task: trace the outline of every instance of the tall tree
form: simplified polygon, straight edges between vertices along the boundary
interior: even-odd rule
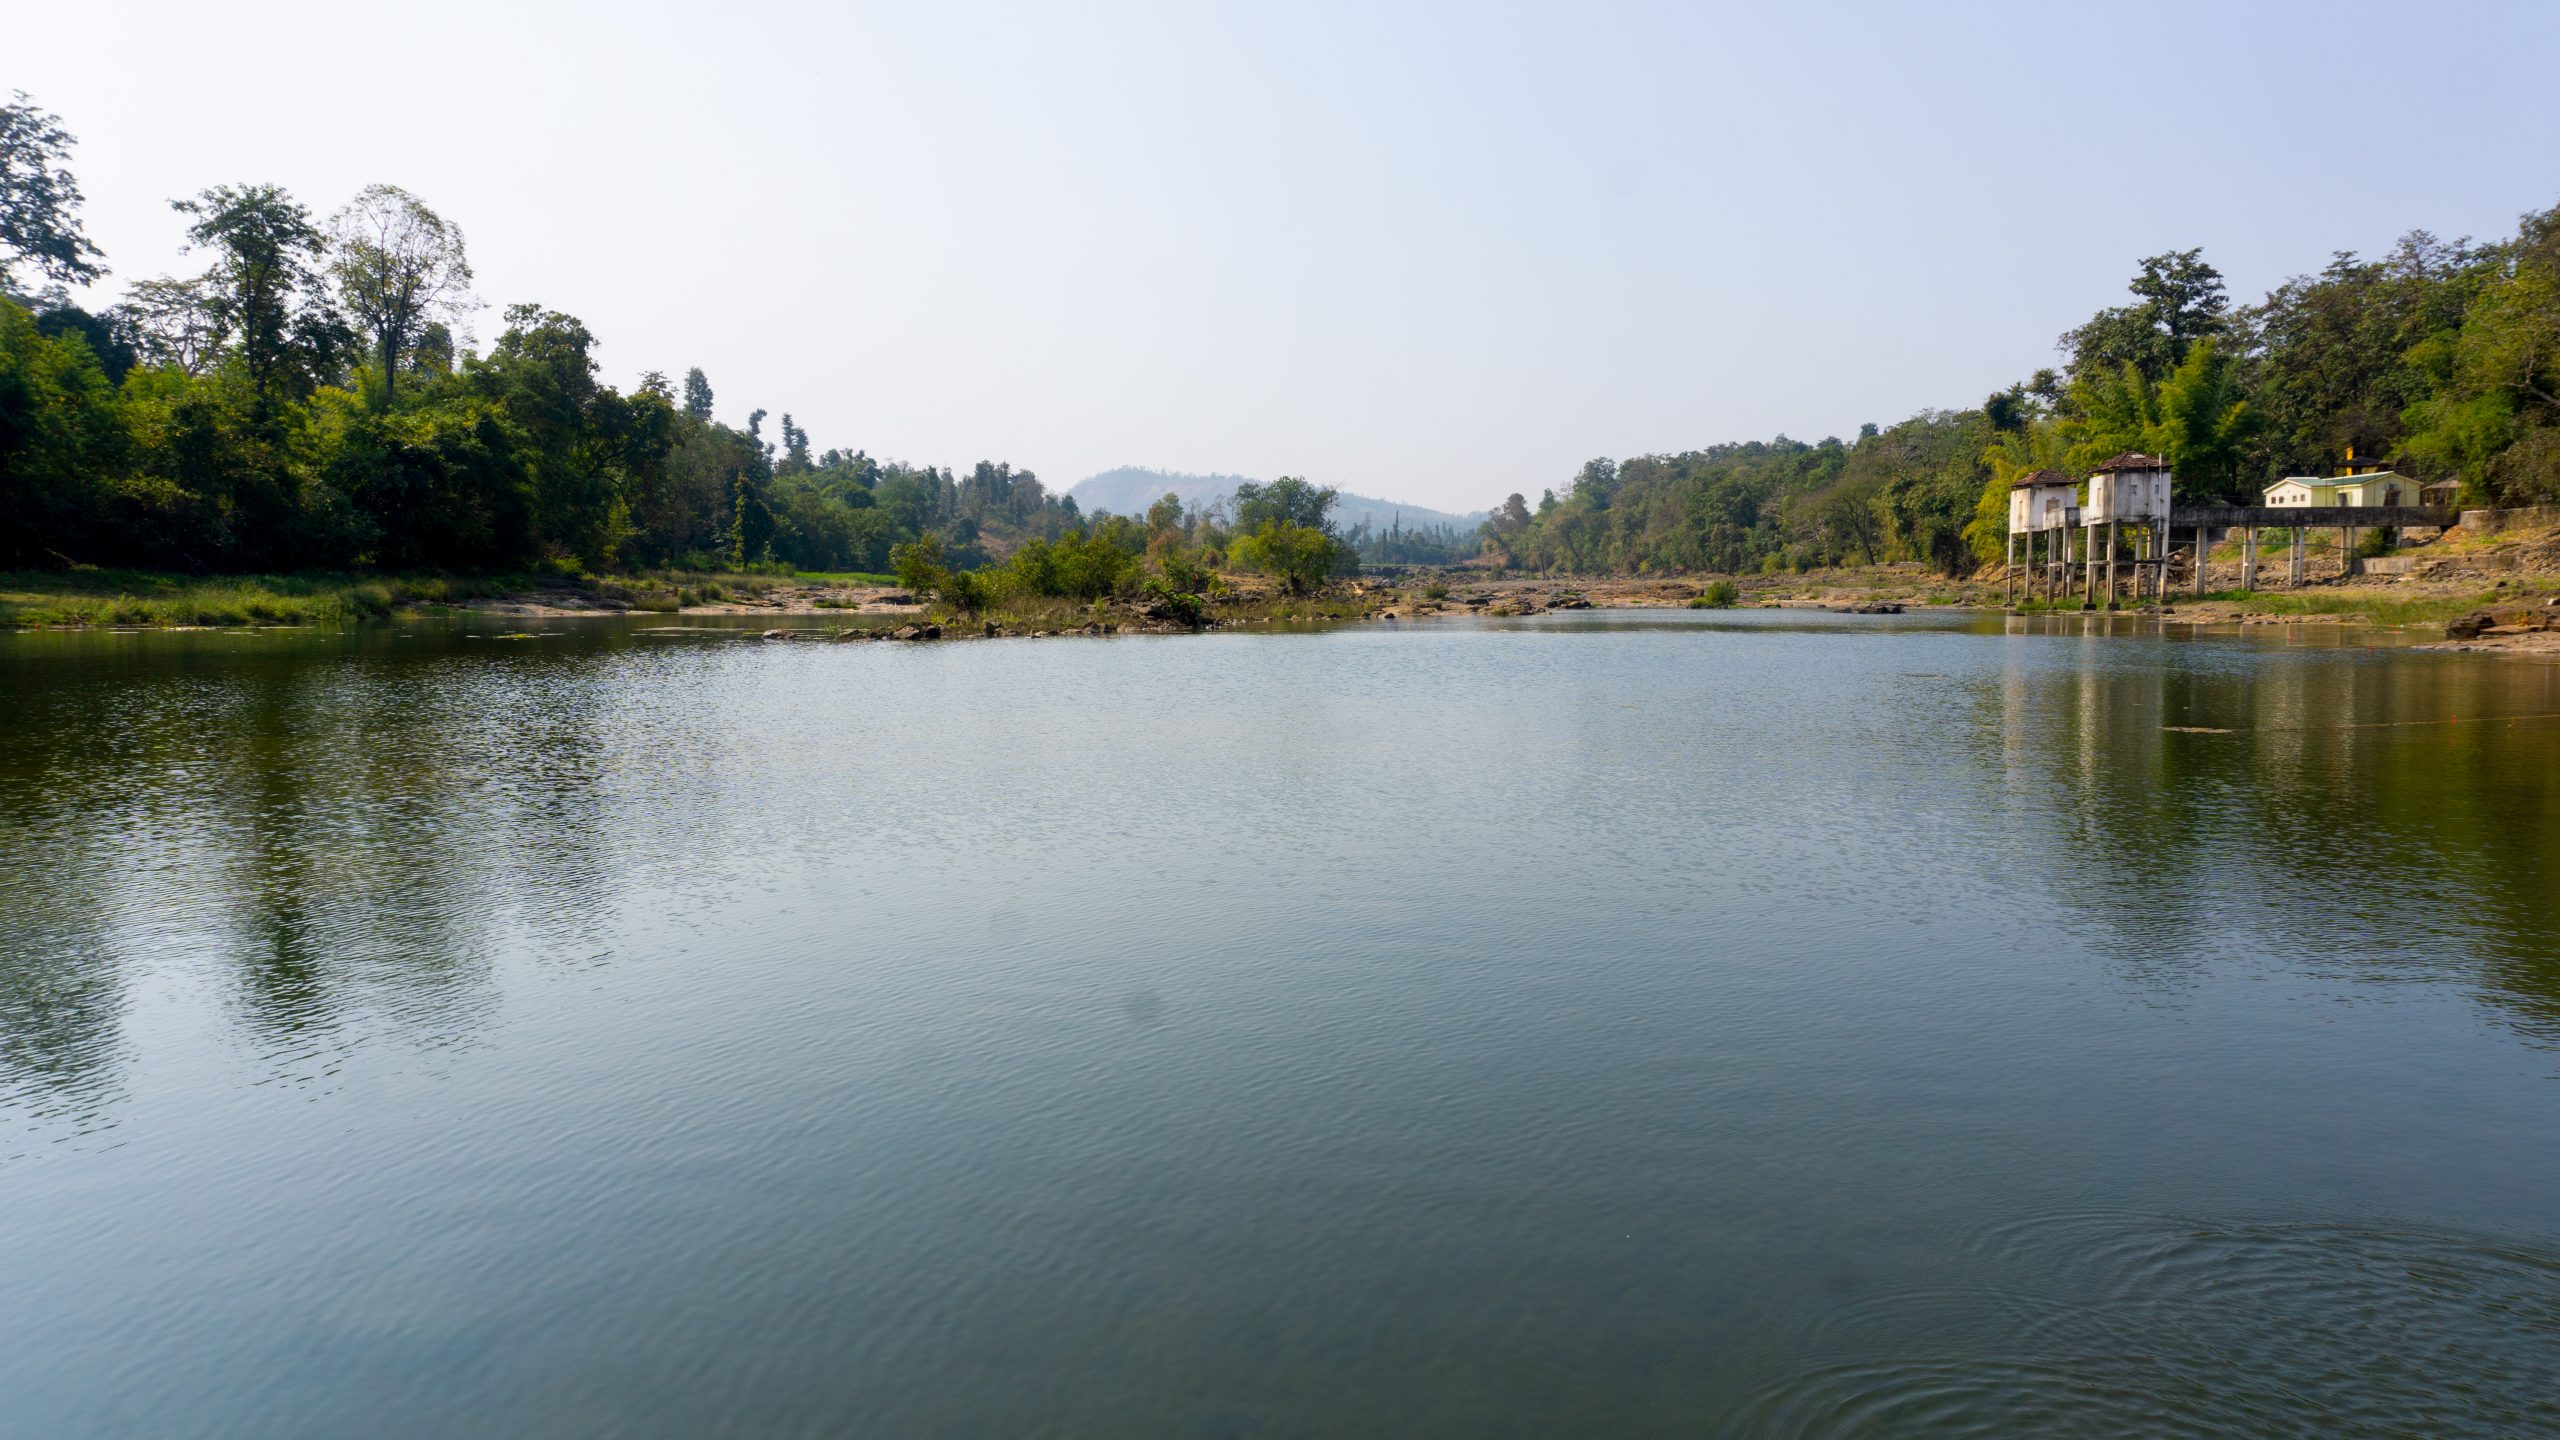
[[[619,397],[596,381],[592,333],[578,319],[531,304],[518,304],[505,310],[506,327],[486,359],[472,371],[479,388],[499,405],[524,440],[535,528],[541,538],[595,568],[609,563],[622,543],[623,496],[616,441]]]
[[[380,367],[385,401],[394,396],[402,360],[434,321],[456,319],[473,304],[469,291],[472,275],[461,230],[399,187],[375,183],[364,188],[330,223],[330,267],[343,308],[370,341],[374,358]]]
[[[326,239],[303,207],[278,186],[215,186],[190,199],[173,201],[171,207],[194,218],[187,232],[190,248],[211,248],[217,258],[205,278],[207,303],[232,343],[259,414],[269,414],[278,400],[308,389],[331,363],[344,331],[319,281]]]
[[[2412,351],[2408,362],[2421,376],[2429,395],[2408,408],[2407,452],[2430,468],[2460,477],[2471,494],[2502,504],[2546,503],[2560,496],[2560,208],[2523,217],[2516,240],[2507,243],[2480,277],[2458,328],[2435,334]]]
[[[57,117],[32,105],[24,92],[13,92],[14,102],[0,106],[0,291],[14,290],[17,266],[26,265],[39,275],[59,283],[88,283],[105,274],[98,249],[85,237],[77,213],[84,197],[64,161],[77,139],[64,130]]]
[[[1268,483],[1248,482],[1238,485],[1234,497],[1236,530],[1249,533],[1270,522],[1319,530],[1331,536],[1335,526],[1329,514],[1338,497],[1338,491],[1331,487],[1319,487],[1302,478],[1285,476]]]
[[[694,420],[707,423],[712,420],[714,401],[713,391],[705,373],[699,366],[689,369],[684,379],[682,407],[685,414]]]
[[[2237,357],[2209,338],[2194,345],[2180,364],[2155,384],[2129,361],[2114,373],[2092,372],[2075,379],[2068,398],[2068,412],[2057,421],[2071,464],[2084,470],[2126,450],[2153,453],[2169,460],[2175,472],[2178,497],[2185,502],[2224,502],[2244,498],[2242,464],[2247,444],[2256,432],[2260,417],[2246,397]]]
[[[2140,303],[2105,309],[2060,339],[2062,347],[2071,353],[2074,374],[2111,371],[2130,363],[2148,380],[2159,381],[2186,358],[2187,351],[2197,340],[2224,333],[2229,327],[2229,308],[2224,283],[2217,269],[2202,260],[2199,248],[2146,257],[2128,287]]]
[[[2352,448],[2361,457],[2392,454],[2403,435],[2403,411],[2432,392],[2433,378],[2402,363],[2410,349],[2432,334],[2460,327],[2470,274],[2481,267],[2485,252],[2465,241],[2447,243],[2419,230],[2403,238],[2388,256],[2368,262],[2341,251],[2319,275],[2294,277],[2239,316],[2254,358],[2251,400],[2265,418],[2264,440],[2255,458],[2252,479],[2263,485],[2288,474],[2325,473]]]
[[[145,363],[172,366],[198,377],[208,372],[217,362],[229,339],[223,312],[213,302],[210,283],[204,278],[164,277],[133,283],[114,314],[133,339]]]
[[[784,452],[776,473],[788,475],[805,474],[814,468],[811,456],[811,443],[808,432],[796,426],[793,418],[787,411],[781,418]]]

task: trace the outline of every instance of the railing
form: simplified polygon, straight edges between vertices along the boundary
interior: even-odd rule
[[[2178,530],[2200,525],[2212,527],[2305,528],[2353,527],[2372,528],[2387,526],[2447,528],[2457,523],[2455,512],[2444,506],[2399,506],[2207,507],[2175,508],[2168,520]]]

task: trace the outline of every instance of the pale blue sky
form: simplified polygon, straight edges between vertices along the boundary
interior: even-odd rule
[[[463,225],[489,302],[537,300],[588,321],[611,379],[704,366],[732,422],[755,406],[795,413],[819,441],[932,464],[1006,458],[1062,485],[1114,464],[1310,478],[1454,509],[1563,483],[1582,460],[1786,433],[1809,439],[1979,397],[2051,360],[2054,335],[2118,296],[2139,255],[2200,244],[2244,299],[2344,248],[2377,251],[2410,227],[2489,235],[2560,199],[2560,3],[1759,6],[1755,5],[438,5],[187,5],[44,6],[13,15],[0,85],[26,89],[77,132],[91,228],[122,282],[186,266],[166,199],[218,181],[277,181],[324,214],[368,181],[400,183]]]

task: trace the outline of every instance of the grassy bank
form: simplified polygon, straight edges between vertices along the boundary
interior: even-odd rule
[[[325,573],[202,576],[120,569],[0,573],[0,628],[104,626],[227,626],[337,624],[384,618],[403,608],[451,605],[498,597],[560,597],[606,608],[672,612],[678,608],[763,594],[788,581],[767,575],[664,575],[570,578],[547,575],[394,575]]]
[[[2257,615],[2330,615],[2361,618],[2378,625],[2439,624],[2481,609],[2504,605],[2540,603],[2547,590],[2530,584],[2512,584],[2504,588],[2488,588],[2449,595],[2403,596],[2346,589],[2334,592],[2213,592],[2199,599]],[[2187,597],[2174,597],[2173,603],[2183,608],[2191,604]]]
[[[2380,626],[2437,625],[2478,610],[2503,606],[2542,604],[2551,588],[2525,583],[2499,588],[2465,589],[2456,593],[2412,594],[2342,587],[2300,592],[2221,590],[2198,596],[2181,591],[2168,597],[2169,608],[2180,617],[2207,619],[2270,616],[2336,617],[2358,619]],[[2080,613],[2084,607],[2080,596],[2069,596],[2048,603],[2038,598],[2011,606],[2018,613]],[[2124,601],[2118,613],[2135,612],[2143,602]]]
[[[392,577],[334,574],[196,576],[114,569],[87,569],[64,572],[0,573],[0,626],[183,625],[333,624],[385,616],[401,605],[450,602],[498,592],[482,587],[496,582],[435,577]]]

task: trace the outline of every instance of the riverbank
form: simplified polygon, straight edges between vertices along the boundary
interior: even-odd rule
[[[638,614],[840,619],[845,637],[947,638],[1175,631],[1294,621],[1415,621],[1460,616],[1511,618],[1557,611],[1696,607],[1728,601],[1736,607],[1876,611],[1928,609],[2079,613],[2077,601],[2009,605],[1999,571],[1951,578],[1910,563],[1780,575],[1592,577],[1508,577],[1479,570],[1417,571],[1339,581],[1315,596],[1289,596],[1262,576],[1229,575],[1194,610],[1180,597],[1144,596],[1103,602],[1027,597],[967,614],[869,574],[663,574],[615,577],[298,575],[200,577],[113,570],[0,574],[0,628],[289,626],[355,623],[412,614],[457,613],[536,619]],[[2454,648],[2560,654],[2560,574],[2450,563],[2463,553],[2448,546],[2430,557],[2429,573],[2330,578],[2298,589],[2183,594],[2124,610],[2205,625],[2333,623],[2424,631]],[[2485,613],[2488,622],[2448,637],[2445,626]]]
[[[889,576],[855,573],[675,573],[618,577],[353,575],[328,573],[204,576],[125,570],[0,573],[0,628],[205,628],[342,624],[387,619],[403,613],[465,613],[537,620],[636,614],[843,618],[867,634],[905,624],[932,625],[939,634],[1059,634],[1097,629],[1191,629],[1190,616],[1154,597],[1099,602],[1033,596],[964,615],[902,588]],[[1290,596],[1259,577],[1237,576],[1201,601],[1199,619],[1206,625],[1361,618],[1379,608],[1378,591],[1357,581],[1310,596]]]
[[[538,575],[391,575],[320,572],[205,576],[118,569],[0,573],[0,628],[167,627],[333,624],[386,618],[401,611],[461,610],[530,617],[627,613],[819,613],[860,608],[879,595],[896,593],[887,576],[670,573],[612,577]]]

